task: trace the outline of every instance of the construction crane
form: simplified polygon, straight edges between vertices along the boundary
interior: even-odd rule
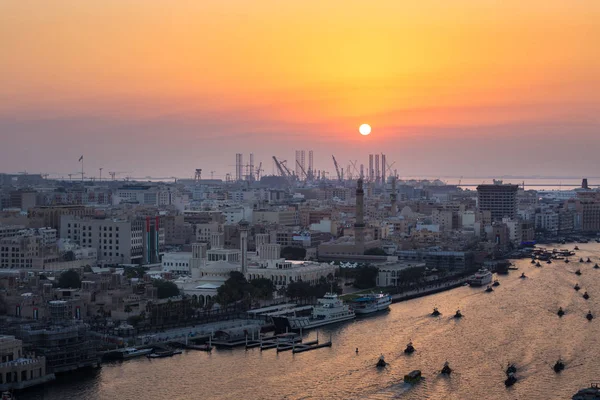
[[[263,173],[262,164],[262,160],[259,164],[258,168],[256,170],[256,180],[259,181],[261,176],[262,171]]]
[[[308,175],[307,173],[298,160],[296,160],[296,162],[299,167],[306,178],[308,181]]]
[[[338,178],[338,179],[341,183],[343,180],[343,176],[340,172],[340,170],[337,162],[333,154],[332,156],[333,160],[336,171]]]
[[[393,176],[396,178],[398,178],[396,169],[395,171],[394,169],[394,174],[390,173],[392,172],[392,167],[394,166],[395,162],[395,161],[390,164],[387,164],[386,167],[386,175],[389,176]]]
[[[214,173],[217,171],[210,171],[211,176],[211,180],[214,179]]]
[[[114,181],[116,176],[122,174],[126,173],[130,173],[133,171],[111,171],[113,172],[109,172],[109,176],[110,175],[112,180]]]
[[[279,161],[274,155],[273,157],[272,157],[279,172],[281,176],[285,177],[287,176],[286,172],[282,166],[282,165]]]
[[[284,160],[280,163],[283,168],[284,168],[286,172],[288,177],[291,178],[294,176],[293,174],[287,166],[287,164],[286,166],[287,160]]]

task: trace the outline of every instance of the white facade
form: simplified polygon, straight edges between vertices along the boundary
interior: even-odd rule
[[[225,220],[225,224],[230,225],[234,225],[238,223],[243,220],[252,220],[252,213],[253,213],[251,208],[243,207],[232,207],[222,210],[222,213]]]
[[[503,218],[502,221],[508,228],[509,236],[509,240],[514,243],[520,243],[522,238],[522,234],[521,223],[520,221],[509,218]]]
[[[172,253],[164,253],[162,260],[162,267],[163,271],[168,271],[180,275],[189,274],[191,270],[190,269],[190,262],[192,258],[192,252],[174,252]]]
[[[545,209],[547,210],[541,210],[541,212],[535,214],[535,228],[538,230],[545,230],[551,232],[557,232],[559,228],[559,215],[556,211]]]

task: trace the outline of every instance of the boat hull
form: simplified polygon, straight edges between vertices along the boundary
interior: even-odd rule
[[[305,330],[338,323],[348,321],[356,318],[356,314],[350,314],[334,318],[323,319],[301,318],[273,317],[273,321],[277,331],[296,330],[304,329]]]

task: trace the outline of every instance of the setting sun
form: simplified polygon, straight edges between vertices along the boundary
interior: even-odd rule
[[[366,124],[362,124],[359,128],[359,132],[364,136],[368,135],[371,133],[371,129],[370,125]]]

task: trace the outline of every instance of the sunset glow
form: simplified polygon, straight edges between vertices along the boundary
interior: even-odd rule
[[[71,172],[70,161],[54,159],[52,149],[72,148],[74,160],[88,147],[90,168],[113,163],[115,169],[143,168],[159,175],[187,175],[199,156],[217,162],[217,147],[230,159],[239,149],[248,149],[267,162],[273,154],[291,154],[296,146],[311,146],[331,169],[328,152],[319,153],[318,148],[340,143],[365,120],[377,123],[377,133],[362,151],[388,151],[402,171],[427,174],[429,167],[419,167],[412,157],[424,148],[441,156],[440,164],[431,165],[431,170],[453,163],[452,172],[459,175],[468,169],[458,139],[475,140],[467,146],[488,146],[492,137],[501,152],[516,147],[529,156],[541,137],[548,147],[539,154],[569,160],[570,152],[556,145],[555,135],[568,133],[574,149],[599,147],[600,58],[596,43],[600,37],[600,2],[551,0],[511,1],[472,0],[403,2],[387,0],[377,2],[330,0],[324,2],[276,1],[247,2],[242,0],[189,2],[116,0],[86,1],[58,0],[46,3],[33,0],[0,1],[0,68],[4,80],[0,92],[0,130],[13,150],[1,158],[0,167],[24,164]],[[567,165],[574,174],[598,166],[594,158],[579,154]],[[124,145],[144,143],[144,154],[107,153],[118,143]],[[177,154],[177,164],[157,165],[154,161],[167,152]],[[357,146],[339,144],[339,153],[349,152],[346,158],[359,158]],[[49,150],[33,158],[27,151],[32,142]],[[189,146],[190,141],[202,141],[202,147]],[[482,159],[491,173],[495,164]],[[227,161],[217,173],[225,175]],[[269,145],[255,144],[264,139]]]

